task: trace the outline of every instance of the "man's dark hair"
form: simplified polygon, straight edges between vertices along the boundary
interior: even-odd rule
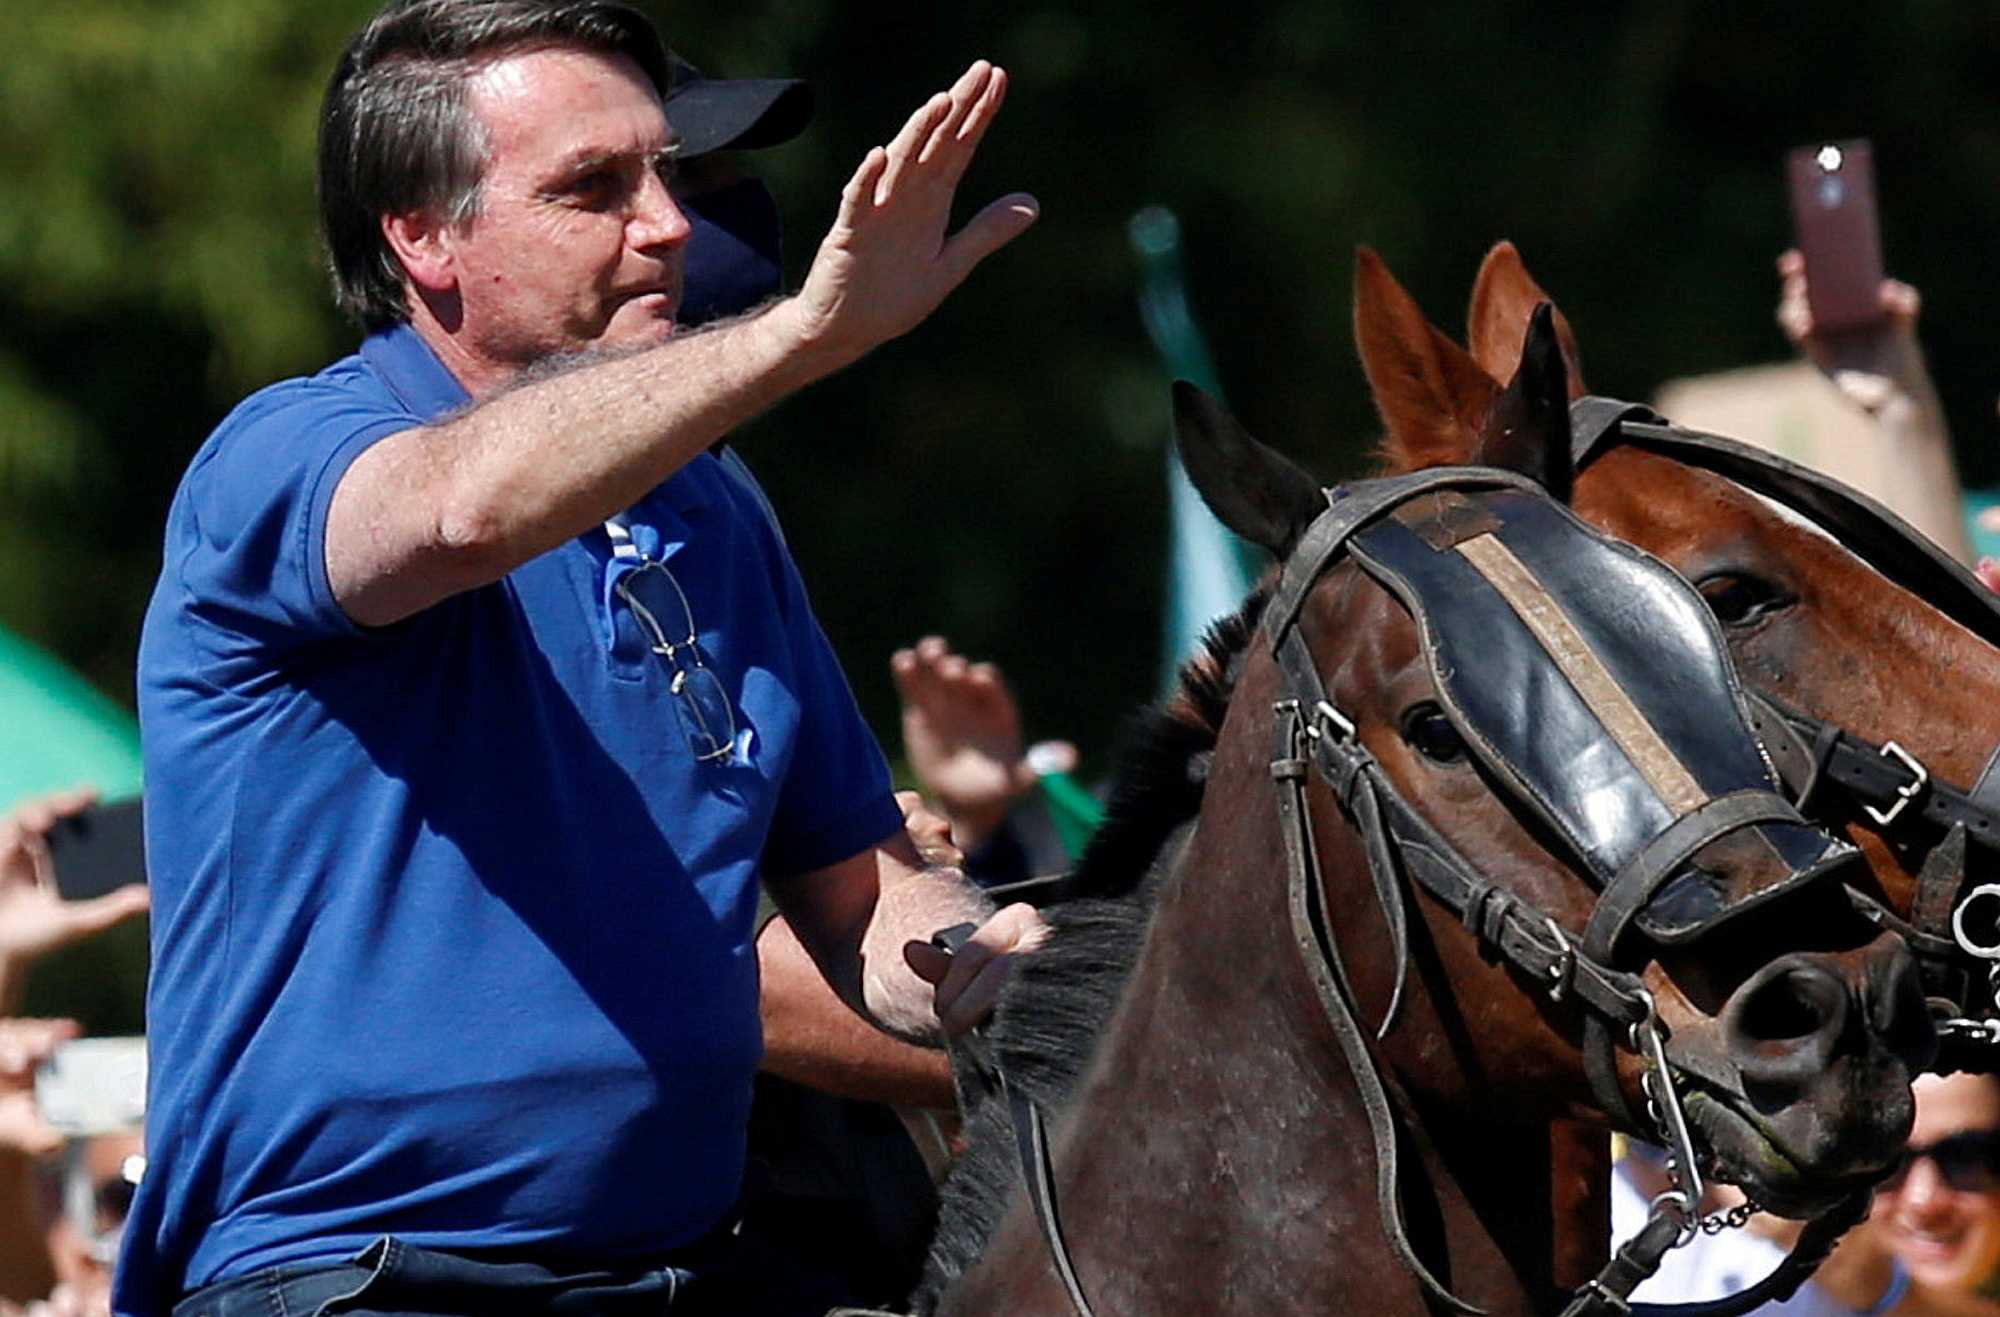
[[[319,204],[337,305],[369,331],[408,320],[403,268],[381,232],[382,216],[423,210],[450,223],[465,223],[477,214],[487,148],[482,125],[467,103],[465,88],[470,76],[494,57],[540,47],[573,46],[631,57],[665,98],[670,81],[667,59],[656,29],[644,14],[616,0],[393,0],[348,45],[330,81],[322,107],[318,159]]]

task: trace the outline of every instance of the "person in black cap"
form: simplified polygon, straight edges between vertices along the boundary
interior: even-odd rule
[[[761,180],[739,167],[737,153],[780,145],[797,137],[812,119],[815,93],[807,82],[788,79],[710,79],[679,56],[670,56],[674,86],[666,101],[670,118],[681,137],[673,195],[693,228],[686,247],[679,324],[690,328],[752,310],[780,294],[783,284],[781,224],[777,203]]]
[[[726,1272],[760,1037],[755,922],[760,884],[849,1008],[914,1041],[970,1026],[1044,927],[1027,907],[1002,908],[925,859],[783,545],[759,504],[709,449],[735,426],[923,321],[978,264],[1033,222],[1032,198],[1005,197],[950,233],[953,196],[1006,93],[1005,72],[979,60],[861,161],[797,294],[691,333],[677,323],[689,224],[669,194],[679,143],[664,52],[648,20],[614,0],[394,0],[348,46],[329,85],[321,120],[320,198],[338,301],[369,333],[357,355],[247,399],[202,447],[177,493],[138,664],[154,927],[147,1173],[129,1217],[114,1299],[121,1317],[339,1310],[392,1314],[791,1312],[714,1282]],[[966,921],[978,929],[954,957],[928,944],[934,930]]]
[[[923,1110],[951,1109],[955,1099],[943,1053],[895,1040],[860,1019],[829,990],[806,951],[767,897],[760,911],[757,941],[766,1050],[750,1114],[750,1174],[744,1202],[744,1257],[783,1256],[787,1290],[830,1307],[840,1303],[888,1304],[901,1300],[913,1287],[935,1217],[936,1197],[923,1151],[942,1154],[942,1142]],[[682,139],[673,195],[692,226],[686,256],[681,321],[693,326],[751,312],[783,291],[782,235],[777,202],[739,153],[790,142],[806,128],[814,106],[811,87],[798,80],[710,78],[674,56],[675,83],[666,108]],[[725,448],[717,455],[768,511],[769,503],[736,453]],[[949,837],[937,819],[934,845]]]

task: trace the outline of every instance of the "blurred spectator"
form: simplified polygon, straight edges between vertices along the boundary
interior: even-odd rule
[[[1777,318],[1789,341],[1856,407],[1875,421],[1882,453],[1875,485],[1864,488],[1962,562],[1971,556],[1963,515],[1963,497],[1942,407],[1927,368],[1918,332],[1921,298],[1915,287],[1897,280],[1884,280],[1878,293],[1884,316],[1877,328],[1827,336],[1815,332],[1803,257],[1797,250],[1787,250],[1778,259],[1781,290]]]
[[[1842,1240],[1836,1250],[1792,1300],[1756,1309],[1767,1317],[2000,1317],[2000,1078],[1989,1074],[1922,1075],[1913,1086],[1917,1109],[1907,1159],[1876,1191],[1870,1217]],[[1659,1274],[1636,1291],[1634,1298],[1650,1302],[1691,1301],[1736,1293],[1764,1278],[1796,1240],[1802,1224],[1757,1213],[1743,1229],[1699,1237],[1668,1255]],[[1636,1146],[1620,1163],[1614,1203],[1614,1237],[1622,1239],[1638,1228],[1649,1196],[1667,1187],[1656,1155]],[[1721,1198],[1705,1205],[1712,1212],[1742,1199],[1724,1187]]]
[[[34,1101],[34,1072],[60,1042],[77,1035],[74,1021],[0,1019],[0,1299],[25,1301],[48,1294],[56,1276],[43,1236],[44,1219],[38,1186],[38,1166],[63,1148],[61,1135],[43,1118]]]
[[[71,1139],[61,1159],[48,1165],[43,1202],[47,1245],[56,1280],[48,1298],[49,1317],[109,1317],[111,1278],[125,1219],[145,1165],[142,1130],[134,1129]],[[40,1317],[31,1305],[29,1317]]]
[[[1900,1171],[1878,1188],[1870,1218],[1841,1249],[1885,1257],[1910,1276],[1909,1296],[1893,1310],[1900,1317],[1930,1317],[1934,1314],[2000,1317],[2000,1076],[1961,1073],[1948,1076],[1925,1075],[1912,1086],[1917,1106],[1908,1159]]]

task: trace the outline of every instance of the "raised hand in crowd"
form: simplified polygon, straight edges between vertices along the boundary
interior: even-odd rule
[[[1879,290],[1883,318],[1876,328],[1824,336],[1815,326],[1810,305],[1804,258],[1795,248],[1782,253],[1776,263],[1782,287],[1776,317],[1788,340],[1801,354],[1835,380],[1854,400],[1872,412],[1879,412],[1897,389],[1922,402],[1930,397],[1931,386],[1917,334],[1922,295],[1910,284],[1885,278]]]
[[[38,1190],[38,1165],[62,1149],[64,1137],[43,1118],[35,1100],[34,1078],[37,1067],[79,1030],[75,1022],[66,1020],[0,1019],[0,1317],[24,1311],[8,1301],[36,1301],[26,1310],[40,1317],[50,1312],[39,1297],[48,1294],[56,1278],[52,1257],[44,1243],[42,1210]]]
[[[1043,742],[1024,753],[1019,706],[999,669],[989,662],[972,662],[953,651],[945,639],[932,635],[891,655],[890,669],[901,701],[904,748],[911,768],[924,792],[946,813],[955,843],[969,851],[978,848],[1001,824],[1013,802],[1036,786],[1038,768],[1066,771],[1074,767],[1078,751],[1068,742]]]
[[[138,881],[97,898],[64,901],[57,887],[48,834],[63,820],[76,816],[97,799],[94,789],[80,788],[36,798],[18,806],[0,824],[0,1014],[16,1006],[30,966],[38,958],[106,930],[147,910],[149,901],[148,887]]]
[[[1926,366],[1917,330],[1922,298],[1912,285],[1885,278],[1878,289],[1883,318],[1873,326],[1832,333],[1820,331],[1813,322],[1804,258],[1797,250],[1787,250],[1777,260],[1781,286],[1776,318],[1793,346],[1828,378],[1840,393],[1877,424],[1881,450],[1875,482],[1863,487],[1951,555],[1970,563],[1972,549],[1963,519],[1963,497],[1942,407]]]
[[[78,1035],[76,1021],[0,1018],[0,1153],[34,1158],[49,1155],[62,1147],[63,1136],[46,1121],[35,1104],[34,1079],[37,1068],[52,1055],[57,1045]]]

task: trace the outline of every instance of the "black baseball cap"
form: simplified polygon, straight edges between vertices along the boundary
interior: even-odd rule
[[[669,121],[681,141],[678,157],[685,160],[723,149],[745,150],[779,145],[799,135],[809,123],[815,106],[812,85],[796,79],[710,79],[677,55],[669,55],[673,87],[665,102]]]

